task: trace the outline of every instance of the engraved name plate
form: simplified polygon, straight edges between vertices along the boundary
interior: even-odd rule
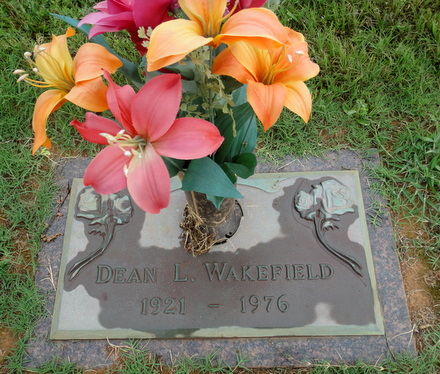
[[[215,246],[209,253],[195,258],[183,249],[179,226],[186,200],[177,179],[172,179],[171,205],[157,215],[151,215],[137,208],[125,191],[112,195],[100,196],[89,187],[84,187],[81,179],[75,179],[72,188],[51,335],[52,339],[239,337],[355,335],[383,335],[383,327],[358,171],[332,171],[326,172],[258,174],[247,180],[241,180],[238,187],[244,198],[240,200],[243,216],[239,229],[226,243]]]

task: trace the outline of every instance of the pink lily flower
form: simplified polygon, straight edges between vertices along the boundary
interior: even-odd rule
[[[250,8],[261,7],[268,1],[266,0],[239,0],[234,12],[235,13],[243,9]],[[236,1],[237,0],[229,0],[227,6],[228,11],[230,11],[234,8]]]
[[[146,48],[142,46],[143,39],[139,38],[138,31],[141,26],[148,30],[148,27],[154,28],[161,23],[173,19],[169,14],[169,10],[175,10],[177,6],[176,0],[106,0],[99,3],[93,8],[99,11],[87,15],[80,21],[78,26],[85,24],[90,24],[94,25],[89,32],[89,39],[102,33],[126,30],[130,33],[131,38],[136,47],[142,55],[146,53]]]
[[[150,213],[158,213],[170,203],[170,176],[162,156],[186,160],[201,158],[213,153],[224,141],[216,126],[202,119],[192,118],[176,118],[180,104],[182,87],[180,74],[168,74],[157,76],[144,85],[137,94],[129,85],[121,87],[114,83],[106,71],[105,76],[109,83],[107,95],[108,105],[116,120],[122,125],[123,129],[114,121],[88,112],[84,124],[74,119],[71,123],[87,141],[102,144],[110,144],[96,156],[87,169],[84,178],[84,184],[93,186],[96,191],[101,194],[115,193],[127,187],[132,198],[140,208]]]

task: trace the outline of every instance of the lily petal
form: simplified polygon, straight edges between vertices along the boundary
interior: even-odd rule
[[[304,42],[305,40],[304,35],[294,30],[289,28],[290,27],[285,27],[287,34],[288,38],[288,42],[287,44],[288,46],[292,45],[296,43]]]
[[[249,103],[262,123],[265,131],[267,131],[278,119],[285,104],[287,88],[283,84],[277,83],[270,85],[264,85],[263,83],[255,82],[248,82],[247,95]]]
[[[110,119],[102,117],[90,112],[86,112],[86,120],[82,123],[75,119],[71,123],[84,139],[90,142],[98,144],[109,144],[106,138],[99,134],[106,133],[115,136],[120,130],[121,132],[121,127],[117,123]]]
[[[133,15],[135,23],[138,27],[144,26],[144,28],[148,26],[154,28],[159,24],[163,22],[171,19],[168,12],[170,5],[170,0],[155,0],[153,1],[133,1]]]
[[[152,31],[151,39],[146,57],[148,64],[147,71],[153,71],[158,70],[166,66],[179,61],[192,51],[211,42],[213,38],[204,36],[203,30],[199,23],[188,20],[179,19],[166,22],[159,25]]]
[[[111,14],[114,14],[130,10],[132,9],[131,3],[134,1],[130,0],[106,0],[108,12]]]
[[[243,9],[251,7],[260,7],[264,5],[267,1],[268,0],[240,0],[239,3],[240,3],[240,7]]]
[[[247,8],[260,7],[264,5],[267,1],[268,0],[239,0],[236,8],[234,13],[235,13],[242,10],[243,9]],[[234,3],[236,2],[230,1],[228,7],[228,11],[231,11],[235,4]]]
[[[232,53],[230,47],[222,51],[215,59],[213,64],[212,71],[214,74],[231,76],[241,83],[245,84],[248,80],[252,80],[257,81],[256,77],[243,66],[235,57]],[[241,42],[237,42],[236,44]]]
[[[49,43],[45,43],[39,46],[39,51],[36,57],[35,62],[41,74],[49,76],[53,75],[54,60],[58,66],[59,64],[61,71],[57,74],[63,73],[60,75],[67,75],[71,72],[72,66],[72,58],[67,46],[67,38],[75,35],[76,33],[73,28],[69,27],[64,35],[60,35],[58,36],[52,35],[52,41]]]
[[[106,96],[107,91],[107,87],[100,77],[88,81],[84,81],[76,84],[65,97],[67,100],[84,109],[96,112],[101,112],[108,109],[107,101]]]
[[[152,79],[144,85],[134,98],[131,109],[132,120],[136,133],[151,142],[153,142],[167,132],[173,123],[177,115],[180,104],[182,88],[182,83],[178,74],[163,74]]]
[[[199,23],[203,29],[206,36],[215,36],[219,33],[225,12],[227,3],[227,0],[218,0],[214,1],[210,0],[180,0],[179,4],[181,8],[191,21]]]
[[[127,178],[128,189],[133,199],[140,208],[150,213],[157,214],[162,209],[168,206],[170,199],[170,177],[166,166],[160,155],[156,153],[152,145],[146,146],[141,158],[133,157],[129,167],[129,172]]]
[[[109,52],[103,46],[93,43],[86,43],[80,47],[73,61],[73,73],[76,83],[96,78],[103,74],[103,69],[113,73],[120,67],[122,66],[122,62],[115,56]]]
[[[109,1],[105,0],[98,3],[94,6],[93,5],[93,9],[101,11],[109,12],[108,7],[108,2]]]
[[[310,60],[308,53],[308,48],[306,42],[299,42],[301,43],[296,43],[291,47],[289,48],[288,53],[291,57],[292,61],[292,68],[289,69],[281,73],[277,74],[276,81],[288,84],[289,82],[296,81],[306,81],[314,77],[319,73],[320,69],[318,65]]]
[[[110,74],[106,71],[104,71],[104,75],[108,82],[107,100],[109,108],[117,121],[121,123],[125,130],[132,135],[136,133],[136,132],[132,124],[131,113],[131,108],[132,102],[136,94],[134,90],[131,86],[127,85],[122,87],[115,84],[111,78]]]
[[[127,166],[130,161],[130,158],[124,155],[124,151],[119,146],[108,146],[101,151],[91,162],[86,171],[84,177],[84,185],[90,185],[100,194],[106,194],[115,193],[127,187],[127,179],[124,172],[124,166]]]
[[[228,44],[239,41],[245,41],[259,48],[268,49],[276,48],[284,45],[287,41],[287,33],[284,26],[280,22],[275,14],[267,8],[251,8],[240,11],[229,18],[222,27],[221,34],[215,38],[214,43],[216,46],[222,43]]]
[[[78,25],[78,27],[80,27],[85,24],[90,24],[94,25],[96,24],[104,18],[106,18],[108,15],[102,12],[92,12],[94,13],[90,13],[82,18],[79,22]]]
[[[312,100],[311,95],[305,83],[298,81],[287,85],[287,93],[286,97],[285,106],[293,112],[299,115],[306,123],[309,121],[312,105]]]
[[[158,154],[165,156],[184,160],[201,158],[213,153],[219,148],[224,139],[220,134],[218,128],[211,123],[202,119],[190,118],[178,118],[173,124],[167,133],[152,144]]]
[[[35,136],[34,141],[32,153],[34,154],[40,146],[50,147],[50,141],[46,134],[46,126],[47,120],[49,115],[60,107],[65,101],[65,92],[58,90],[49,90],[42,93],[38,98],[35,105],[33,114],[32,125]]]
[[[131,11],[112,15],[107,14],[103,13],[94,13],[87,15],[90,16],[93,14],[100,14],[103,16],[99,17],[98,16],[86,18],[85,16],[81,22],[82,23],[88,23],[94,25],[90,30],[88,35],[90,39],[97,35],[108,32],[115,32],[134,27],[133,26],[133,15]]]
[[[231,52],[243,67],[245,69],[249,72],[252,77],[253,81],[261,81],[264,77],[266,75],[267,71],[271,69],[273,62],[271,57],[271,53],[274,53],[274,50],[268,51],[265,49],[261,49],[254,46],[249,43],[243,42],[237,42],[232,44],[229,48]]]

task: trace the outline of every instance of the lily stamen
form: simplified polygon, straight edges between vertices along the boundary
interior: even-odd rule
[[[25,75],[21,75],[17,80],[17,82],[19,82],[25,80],[26,80],[29,75],[30,74],[23,74]]]
[[[66,73],[59,61],[49,54],[45,52],[47,48],[39,46],[35,46],[33,54],[35,58],[35,62],[32,58],[32,52],[25,52],[24,55],[30,67],[32,72],[39,76],[43,81],[36,80],[28,78],[29,74],[24,74],[25,70],[18,69],[13,72],[13,74],[23,74],[18,80],[16,82],[24,81],[33,86],[41,88],[58,88],[68,93],[75,85],[74,78]],[[38,67],[37,58],[44,60],[45,69],[41,69]]]
[[[282,50],[276,62],[271,63],[269,56],[269,62],[270,66],[268,68],[265,76],[263,77],[262,82],[268,85],[272,84],[276,76],[277,75],[286,71],[293,68],[298,63],[301,56],[304,55],[304,52],[300,51],[295,52],[295,55],[297,55],[296,61],[294,61],[293,56],[286,53],[286,48],[282,48]]]
[[[27,78],[29,75],[30,74],[25,74],[21,76],[18,81],[24,80],[29,84],[35,87],[43,88],[47,88],[54,87],[52,84],[44,82],[31,79]]]
[[[125,165],[124,164],[123,170],[126,177],[128,176],[129,170],[127,166]]]
[[[112,146],[118,146],[122,151],[124,155],[128,157],[135,156],[142,159],[142,154],[144,149],[147,145],[147,141],[139,135],[132,137],[124,131],[126,130],[122,128],[115,136],[105,133],[101,133],[100,135],[107,139],[108,144]],[[131,150],[126,150],[127,147],[131,148]]]

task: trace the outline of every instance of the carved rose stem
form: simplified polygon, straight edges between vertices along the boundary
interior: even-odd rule
[[[339,251],[332,247],[327,241],[324,237],[323,225],[326,219],[321,218],[321,212],[318,210],[316,214],[314,215],[314,219],[315,231],[319,241],[330,253],[341,261],[346,264],[357,274],[361,277],[364,277],[361,271],[362,267],[354,258]]]
[[[116,226],[116,220],[111,216],[105,221],[105,232],[103,235],[103,240],[100,246],[92,253],[88,256],[82,260],[75,263],[71,268],[68,273],[70,276],[68,281],[72,281],[79,273],[82,269],[98,257],[102,255],[106,250],[108,246],[113,238],[115,226]]]

